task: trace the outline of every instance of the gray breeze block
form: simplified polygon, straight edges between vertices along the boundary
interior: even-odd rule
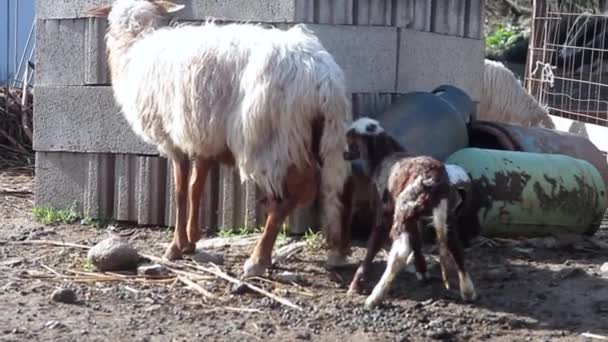
[[[98,219],[113,219],[121,221],[130,221],[145,225],[161,225],[174,226],[175,209],[172,174],[172,165],[163,158],[125,154],[110,154],[55,152],[36,152],[36,177],[35,202],[37,206],[47,206],[61,209],[73,206],[86,217]],[[201,202],[199,224],[205,230],[213,230],[218,228],[257,227],[264,223],[264,214],[258,203],[260,193],[255,184],[249,182],[241,183],[235,168],[220,165],[210,172],[206,182]],[[302,233],[318,224],[315,212],[310,208],[299,208],[287,221],[292,233]]]
[[[357,0],[330,0],[326,1],[304,0],[226,0],[222,1],[202,0],[175,0],[176,3],[186,4],[186,8],[173,17],[178,20],[202,20],[210,17],[230,21],[257,21],[275,23],[286,22],[290,23],[299,22],[325,24],[395,26],[455,35],[480,39],[482,31],[484,0]],[[111,4],[112,0],[64,0],[60,2],[53,0],[37,0],[37,18],[42,19],[65,19],[82,18],[86,10],[102,5]]]
[[[400,30],[400,38],[397,92],[401,93],[413,91],[430,91],[441,84],[450,84],[462,88],[475,101],[479,101],[481,94],[481,86],[483,75],[484,42],[480,40],[456,37],[426,32],[420,32],[409,30]]]
[[[36,82],[37,86],[56,85],[77,85],[110,84],[109,71],[103,36],[106,21],[95,19],[64,19],[60,20],[38,20],[37,33]],[[351,92],[389,92],[394,90],[397,58],[397,28],[383,27],[338,26],[311,24],[307,26],[317,34],[325,47],[334,57],[345,73]],[[64,51],[71,51],[67,55]]]
[[[34,102],[35,107],[34,124],[34,150],[41,151],[64,151],[87,152],[122,153],[132,153],[154,155],[158,154],[155,147],[146,143],[134,134],[115,103],[112,92],[110,87],[51,87],[37,86]]]

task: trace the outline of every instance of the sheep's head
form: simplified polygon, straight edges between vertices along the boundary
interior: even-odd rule
[[[361,117],[353,122],[346,134],[348,150],[344,152],[344,156],[345,160],[352,161],[358,159],[362,159],[367,160],[369,157],[369,147],[377,138],[386,133],[377,120],[372,119],[368,117]]]
[[[117,0],[111,5],[106,5],[88,10],[85,14],[91,17],[107,17],[111,27],[117,30],[137,34],[143,31],[147,28],[156,27],[164,15],[178,11],[186,7],[166,0]]]

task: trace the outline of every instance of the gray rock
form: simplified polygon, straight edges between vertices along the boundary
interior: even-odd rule
[[[108,271],[131,270],[136,268],[140,258],[138,252],[133,247],[123,240],[117,237],[111,237],[97,243],[94,247],[90,249],[87,255],[92,264],[102,271]]]
[[[139,275],[154,276],[162,276],[169,275],[170,273],[169,268],[168,270],[165,266],[158,264],[152,264],[150,265],[143,265],[138,267],[137,272]]]
[[[51,295],[51,298],[53,301],[70,304],[74,304],[78,302],[77,296],[74,290],[67,288],[56,289]]]

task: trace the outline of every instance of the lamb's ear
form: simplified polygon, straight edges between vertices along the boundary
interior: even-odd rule
[[[155,0],[154,3],[158,5],[161,9],[162,8],[165,13],[172,13],[176,12],[185,8],[185,5],[180,4],[176,4],[172,2],[165,0]]]
[[[84,15],[88,17],[107,17],[112,9],[112,5],[103,5],[105,6],[101,6],[94,8],[93,8],[84,12]]]

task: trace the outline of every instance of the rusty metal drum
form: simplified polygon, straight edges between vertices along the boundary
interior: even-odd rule
[[[571,157],[585,160],[592,164],[597,168],[606,184],[608,184],[608,164],[606,158],[598,148],[588,139],[582,136],[538,127],[526,127],[519,125],[485,121],[476,121],[471,124],[469,133],[470,141],[470,147],[489,148],[494,149],[553,154],[563,154]]]
[[[546,154],[473,148],[465,148],[451,155],[446,162],[460,166],[467,171],[471,180],[471,204],[465,220],[461,220],[461,224],[469,224],[465,229],[476,230],[482,235],[490,237],[536,237],[562,233],[593,234],[598,229],[608,204],[606,185],[597,169],[587,161],[559,154]]]

